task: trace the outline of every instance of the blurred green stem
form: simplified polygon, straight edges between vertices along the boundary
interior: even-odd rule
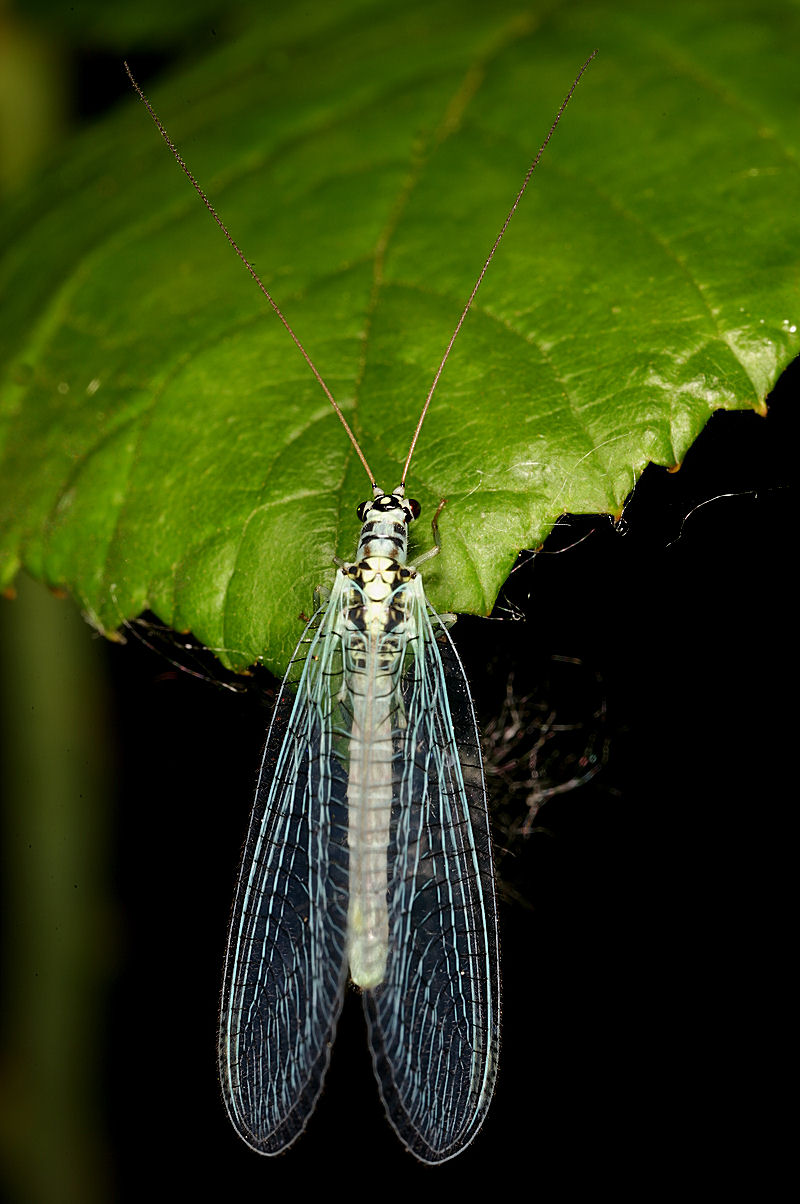
[[[8,1198],[26,1204],[88,1204],[109,1199],[98,1094],[103,1041],[102,1004],[109,963],[109,905],[105,890],[107,853],[108,743],[101,652],[70,601],[61,601],[28,579],[21,579],[16,602],[0,601],[2,739],[3,835],[3,912],[4,942],[0,1119]]]

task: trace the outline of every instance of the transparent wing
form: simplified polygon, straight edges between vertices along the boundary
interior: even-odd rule
[[[457,653],[441,620],[427,607],[418,576],[406,587],[414,592],[406,668],[402,684],[405,718],[396,731],[393,804],[389,856],[389,957],[385,982],[364,994],[374,1066],[388,1118],[406,1147],[424,1162],[442,1162],[458,1154],[478,1132],[491,1098],[497,1067],[500,993],[496,911],[490,836],[479,740],[468,687]]]
[[[321,1089],[346,982],[347,854],[346,775],[332,749],[342,683],[338,577],[330,602],[309,624],[282,687],[269,732],[235,898],[229,936],[220,1015],[219,1058],[222,1089],[230,1119],[242,1138],[260,1153],[275,1154],[291,1143],[303,1131]]]

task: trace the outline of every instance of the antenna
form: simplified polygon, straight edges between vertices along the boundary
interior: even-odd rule
[[[599,51],[595,49],[586,60],[579,71],[561,105],[549,130],[528,170],[509,212],[491,248],[469,297],[464,307],[439,365],[422,409],[411,443],[401,478],[401,485],[405,486],[410,464],[432,397],[450,353],[488,268],[535,170],[556,128],[584,73]]]
[[[374,490],[379,490],[372,472],[353,432],[336,400],[286,318],[255,270],[231,235],[177,149],[147,97],[133,75],[128,63],[123,63],[130,81],[176,161],[192,185],[216,223],[289,334],[310,368],[343,426],[359,458],[367,473]]]

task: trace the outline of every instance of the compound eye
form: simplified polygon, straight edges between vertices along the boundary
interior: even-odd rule
[[[362,523],[365,521],[367,513],[370,507],[370,502],[362,502],[357,506],[356,513],[358,518]]]
[[[406,504],[409,515],[408,521],[414,520],[418,518],[421,512],[421,507],[419,502],[413,499],[409,499]]]

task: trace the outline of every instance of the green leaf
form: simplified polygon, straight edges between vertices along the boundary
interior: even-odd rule
[[[275,21],[265,20],[151,97],[171,134],[346,411],[381,485],[395,487],[419,411],[454,325],[536,148],[587,52],[601,51],[576,93],[493,262],[443,374],[411,468],[408,490],[424,504],[414,551],[430,546],[429,517],[442,496],[442,555],[424,569],[428,594],[439,609],[487,613],[520,549],[539,545],[561,512],[617,512],[648,462],[676,466],[715,408],[764,408],[766,394],[800,345],[798,123],[800,76],[785,46],[796,44],[800,22],[796,4],[531,4],[427,2],[312,4]],[[0,569],[7,584],[22,563],[43,580],[68,587],[97,625],[110,629],[147,607],[242,668],[261,655],[276,670],[286,663],[316,585],[330,583],[332,555],[353,556],[358,529],[354,507],[370,493],[366,476],[317,383],[161,143],[142,106],[133,100],[104,124],[86,132],[31,193],[5,214],[3,361]]]

